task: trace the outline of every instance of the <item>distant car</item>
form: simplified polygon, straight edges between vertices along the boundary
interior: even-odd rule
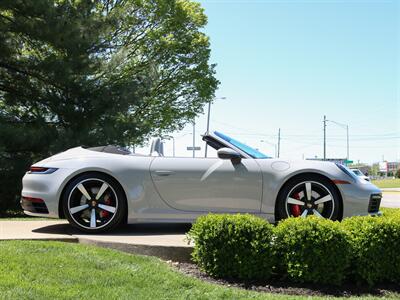
[[[209,213],[252,213],[273,222],[290,217],[306,217],[310,215],[335,220],[354,215],[379,215],[381,192],[376,186],[359,178],[345,166],[331,162],[306,160],[290,161],[278,158],[274,159],[220,132],[210,132],[202,136],[207,145],[217,150],[217,157],[164,157],[161,140],[157,138],[153,141],[149,155],[135,154],[121,148],[110,146],[91,148],[76,147],[50,157],[34,164],[23,178],[23,184],[21,204],[26,214],[37,216],[57,218],[67,218],[71,224],[82,231],[94,233],[110,230],[122,223],[152,222],[163,223],[189,223],[195,221],[197,217]]]
[[[370,178],[363,173],[362,174],[361,170],[352,168],[350,170],[356,175],[361,178],[367,181],[370,181]]]

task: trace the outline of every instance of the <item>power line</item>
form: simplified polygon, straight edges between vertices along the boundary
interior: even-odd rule
[[[246,136],[252,136],[250,135],[258,136],[273,137],[277,137],[277,134],[261,132],[257,132],[252,129],[238,127],[234,125],[224,122],[217,121],[213,119],[212,120],[213,122],[227,126],[228,126],[232,128],[242,130],[247,132],[237,132],[229,131],[231,132],[226,131],[226,133],[231,134]],[[364,138],[372,137],[391,136],[396,135],[400,135],[400,131],[396,131],[392,132],[381,133],[371,134],[352,134],[352,137],[366,137]],[[317,134],[285,134],[285,136],[289,137],[320,138],[321,138],[321,135]],[[335,138],[340,137],[343,135],[330,135],[330,138]],[[399,138],[400,136],[396,136],[392,138]]]

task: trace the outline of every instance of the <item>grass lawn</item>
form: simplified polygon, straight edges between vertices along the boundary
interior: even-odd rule
[[[400,188],[400,178],[395,178],[397,179],[388,179],[374,180],[371,182],[377,186],[377,187],[382,188]]]
[[[112,250],[83,245],[57,242],[22,241],[2,241],[0,245],[0,299],[145,299],[305,299],[309,297],[279,295],[275,294],[261,293],[225,287],[201,281],[179,273],[173,270],[164,262],[155,258],[131,255]],[[374,299],[374,297],[350,298],[345,299]],[[393,298],[400,297],[400,294],[391,294]],[[315,297],[315,299],[323,299],[323,297]]]

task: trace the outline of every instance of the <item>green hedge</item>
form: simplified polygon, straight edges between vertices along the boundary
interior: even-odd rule
[[[400,221],[400,209],[398,208],[382,208],[380,209],[383,214],[383,218],[398,218]]]
[[[275,243],[276,254],[278,258],[279,270],[285,274],[294,281],[299,282],[307,282],[329,284],[339,284],[345,279],[347,269],[350,264],[350,244],[347,233],[341,227],[339,222],[333,222],[328,220],[315,217],[309,217],[307,218],[290,218],[280,222],[275,231],[276,238]]]
[[[344,220],[342,225],[349,232],[350,240],[352,247],[352,264],[351,273],[357,281],[365,281],[371,286],[380,282],[395,282],[400,283],[400,219],[398,214],[393,213],[384,218],[362,217],[356,217]]]
[[[272,274],[275,257],[271,255],[272,251],[272,247],[271,242],[273,234],[273,226],[261,219],[250,215],[207,215],[199,218],[190,231],[189,238],[195,242],[195,247],[192,255],[193,259],[199,266],[203,270],[211,275],[219,277],[231,277],[243,279],[250,279],[269,278]]]
[[[190,240],[194,241],[195,245],[192,255],[194,262],[203,270],[210,275],[217,277],[247,279],[268,279],[272,276],[283,277],[296,282],[307,282],[338,285],[346,279],[353,280],[371,285],[382,282],[393,282],[400,283],[400,209],[384,209],[384,217],[354,217],[346,219],[342,222],[335,222],[314,217],[304,218],[292,218],[282,221],[275,227],[264,220],[250,215],[208,215],[199,218],[188,234]]]

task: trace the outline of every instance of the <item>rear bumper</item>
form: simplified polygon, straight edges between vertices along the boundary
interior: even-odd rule
[[[49,213],[48,209],[46,205],[43,200],[39,198],[26,197],[22,196],[20,202],[21,206],[25,213],[38,214],[47,216]]]
[[[71,174],[73,170],[60,168],[57,171],[51,174],[36,174],[26,173],[22,180],[21,204],[25,214],[32,216],[55,218],[59,218],[59,213],[58,209],[59,201],[64,184]],[[35,203],[30,203],[33,201],[27,201],[30,199],[38,199],[42,200],[43,204]]]

